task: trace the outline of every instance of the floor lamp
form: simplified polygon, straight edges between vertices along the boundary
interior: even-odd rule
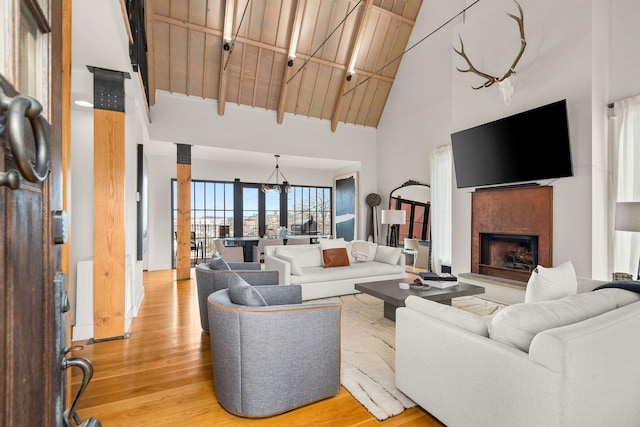
[[[614,229],[620,231],[625,231],[640,232],[640,202],[618,202],[616,205],[615,222]],[[639,262],[636,280],[640,280],[640,262]]]
[[[389,246],[394,247],[398,247],[398,231],[399,225],[406,223],[406,212],[403,210],[381,210],[381,224],[390,226],[389,239]]]

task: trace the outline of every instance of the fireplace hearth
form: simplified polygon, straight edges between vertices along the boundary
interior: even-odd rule
[[[526,282],[537,265],[551,267],[552,215],[552,187],[548,186],[485,190],[472,193],[471,272],[479,274]]]

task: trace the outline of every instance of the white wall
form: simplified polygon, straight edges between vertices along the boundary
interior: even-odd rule
[[[606,152],[605,105],[607,99],[618,94],[632,95],[640,89],[640,82],[633,73],[639,68],[637,52],[632,54],[637,38],[638,1],[594,0],[588,3],[578,0],[524,0],[520,2],[524,11],[527,47],[514,76],[515,94],[510,107],[506,107],[496,86],[475,90],[470,88],[484,82],[479,76],[457,72],[455,67],[466,68],[466,63],[451,50],[452,45],[459,46],[458,33],[464,38],[466,51],[476,67],[491,74],[500,75],[507,70],[519,48],[518,26],[505,12],[517,14],[517,8],[512,0],[490,0],[479,3],[466,13],[464,24],[461,17],[406,55],[402,63],[378,130],[378,151],[385,164],[380,164],[379,180],[381,190],[397,186],[407,177],[407,172],[393,173],[386,165],[401,164],[404,171],[428,171],[428,153],[435,147],[450,143],[450,133],[514,114],[561,99],[567,99],[574,171],[574,177],[553,181],[554,192],[553,265],[571,259],[579,276],[606,278],[607,243],[602,229],[607,227],[608,219],[602,204],[606,198],[606,185],[609,175],[607,162],[600,157]],[[471,223],[470,190],[453,188],[453,270],[458,273],[470,270],[470,227]],[[423,3],[412,37],[418,40],[471,2],[438,0]],[[414,174],[413,179],[428,181],[429,173]],[[608,20],[610,7],[612,23]],[[528,155],[536,157],[533,149]]]

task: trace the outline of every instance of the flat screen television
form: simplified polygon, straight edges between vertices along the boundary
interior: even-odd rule
[[[491,186],[572,176],[573,174],[567,115],[566,99],[488,123],[451,134],[453,157],[458,188]]]

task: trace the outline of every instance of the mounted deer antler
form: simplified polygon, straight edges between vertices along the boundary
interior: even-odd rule
[[[464,50],[464,45],[461,37],[459,34],[460,44],[460,50],[458,50],[454,47],[453,49],[456,53],[464,58],[470,68],[462,70],[464,69],[457,68],[458,71],[463,72],[472,72],[488,80],[483,84],[476,87],[471,86],[475,90],[490,86],[495,83],[499,83],[507,79],[516,72],[515,68],[522,56],[526,47],[526,42],[524,30],[524,18],[523,11],[519,3],[515,0],[514,1],[518,8],[520,16],[518,17],[509,13],[506,14],[515,20],[519,24],[521,43],[521,49],[508,71],[501,77],[497,77],[483,72],[474,67]]]

